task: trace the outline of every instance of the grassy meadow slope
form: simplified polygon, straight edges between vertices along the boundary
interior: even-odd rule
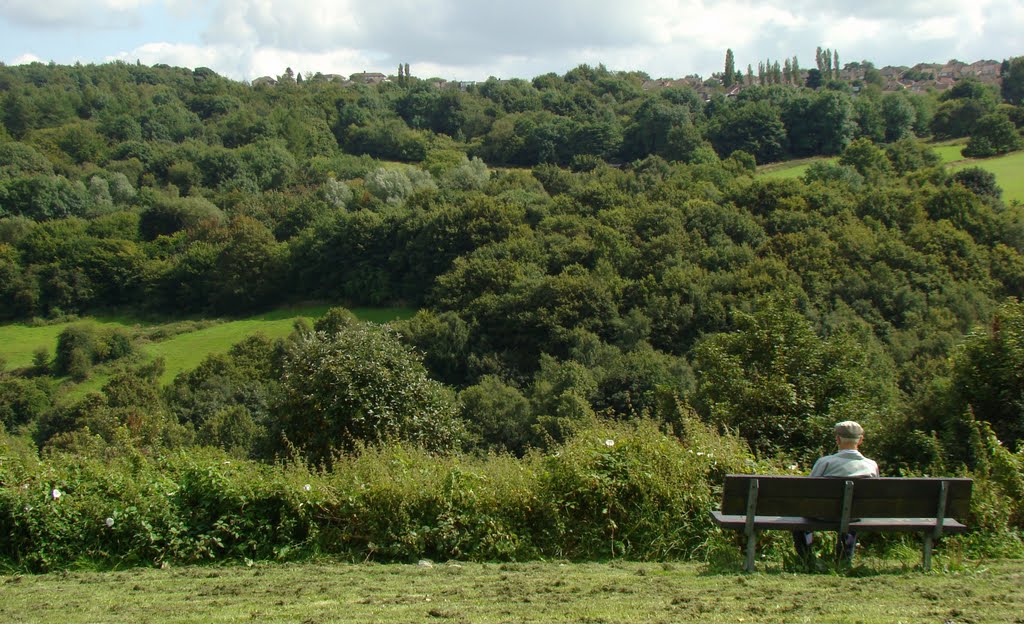
[[[150,361],[161,356],[165,361],[165,370],[161,378],[162,383],[170,383],[178,373],[195,368],[208,354],[225,352],[233,345],[252,334],[261,333],[271,338],[285,337],[300,318],[315,319],[325,313],[329,305],[317,305],[283,309],[250,317],[231,320],[209,320],[154,322],[125,317],[87,317],[77,321],[38,326],[17,323],[0,325],[0,356],[5,357],[9,370],[31,366],[34,352],[41,347],[53,355],[60,332],[76,322],[92,321],[101,326],[126,328],[138,340],[143,361]],[[414,311],[406,308],[352,308],[352,312],[362,320],[382,322],[411,317]],[[99,367],[90,378],[68,389],[70,397],[79,397],[90,391],[99,390],[110,376]]]
[[[1003,190],[1003,199],[1008,202],[1013,201],[1024,202],[1024,150],[999,157],[984,159],[962,159],[949,164],[950,168],[957,170],[972,166],[978,166],[994,174],[999,185]]]
[[[975,159],[963,158],[961,151],[966,143],[962,140],[933,145],[933,149],[940,157],[943,164],[953,171],[975,166],[986,170],[994,174],[999,185],[1003,190],[1003,199],[1007,202],[1017,201],[1024,203],[1024,151],[1016,152],[1002,156],[984,159]],[[801,177],[812,163],[819,161],[836,160],[833,158],[818,157],[770,164],[759,168],[759,175],[776,179],[789,179]]]

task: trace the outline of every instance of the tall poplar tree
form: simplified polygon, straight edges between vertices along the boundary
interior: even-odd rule
[[[792,59],[791,67],[792,83],[797,85],[801,84],[801,71],[799,66],[798,59],[795,54]]]
[[[833,62],[834,74],[836,79],[841,79],[841,67],[840,67],[838,51],[834,49],[833,54]]]
[[[723,85],[728,88],[734,84],[735,78],[735,70],[734,55],[732,49],[727,49],[725,61],[725,69],[723,79]]]

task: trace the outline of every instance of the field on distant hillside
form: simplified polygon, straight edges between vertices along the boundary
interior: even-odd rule
[[[1005,202],[1017,201],[1024,204],[1024,150],[999,157],[987,159],[972,159],[960,160],[950,165],[952,169],[957,170],[972,166],[977,166],[989,171],[995,175],[999,186],[1003,189],[1003,198]]]
[[[178,373],[194,368],[209,354],[226,352],[230,347],[248,336],[259,332],[271,338],[287,336],[299,318],[315,319],[325,313],[329,306],[319,305],[284,309],[246,318],[231,320],[194,320],[159,322],[146,321],[125,317],[87,317],[75,322],[93,321],[102,326],[125,328],[136,337],[144,360],[149,361],[158,357],[164,357],[166,367],[160,382],[169,383]],[[23,324],[0,324],[0,355],[6,359],[8,370],[31,366],[34,352],[40,347],[45,348],[52,357],[56,347],[58,334],[74,322],[66,322],[49,325],[35,326]],[[352,308],[352,312],[360,319],[375,322],[382,322],[411,317],[415,312],[407,308]],[[68,388],[70,397],[80,396],[87,392],[100,389],[109,377],[100,370],[82,383]]]
[[[1020,561],[978,562],[962,570],[926,574],[889,567],[858,567],[850,575],[785,573],[778,570],[749,575],[728,571],[711,571],[698,564],[648,563],[577,563],[389,565],[331,563],[144,569],[116,572],[78,572],[31,576],[0,576],[4,597],[0,605],[0,618],[9,622],[236,622],[573,622],[610,623],[645,622],[773,623],[822,622],[877,624],[908,623],[1024,622],[1024,597],[1020,591],[1024,570]]]
[[[1024,151],[1016,152],[998,157],[983,159],[965,159],[960,152],[966,143],[960,141],[953,143],[934,144],[933,148],[941,158],[941,162],[954,171],[969,167],[976,166],[991,172],[995,175],[999,186],[1003,189],[1003,200],[1008,203],[1015,201],[1024,203]],[[787,179],[801,177],[812,163],[819,161],[836,160],[833,158],[820,158],[804,159],[766,165],[758,169],[759,176],[777,179]]]
[[[832,161],[836,160],[835,158],[817,157],[769,164],[758,168],[759,175],[769,178],[780,179],[791,179],[801,177],[812,163],[820,161]]]

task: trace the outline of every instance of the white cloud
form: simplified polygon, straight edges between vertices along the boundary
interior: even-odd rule
[[[19,65],[30,64],[36,62],[42,62],[42,60],[37,56],[33,54],[23,54],[13,59],[11,63],[13,65]]]
[[[139,25],[141,18],[139,12],[144,6],[152,4],[154,0],[91,0],[87,2],[72,0],[3,0],[0,4],[0,13],[4,19],[18,25],[39,28],[51,27],[66,28],[125,28]]]
[[[203,65],[236,79],[281,74],[287,66],[302,72],[347,73],[366,70],[391,72],[399,62],[411,64],[415,75],[481,79],[491,76],[528,78],[551,71],[562,73],[581,63],[603,63],[612,69],[645,71],[656,78],[721,71],[726,48],[733,48],[738,67],[797,55],[809,67],[817,46],[837,49],[843,61],[868,59],[880,66],[949,59],[998,58],[1024,54],[1024,4],[1017,0],[860,0],[854,4],[846,0],[632,0],[311,0],[0,0],[0,54],[10,58],[30,52],[59,60],[93,53],[97,59],[112,58],[190,66]]]
[[[348,74],[365,69],[374,69],[374,65],[357,50],[339,49],[321,53],[307,53],[271,48],[242,48],[230,45],[196,45],[161,42],[152,43],[108,57],[106,61],[117,60],[132,62],[138,60],[147,65],[159,63],[185,67],[210,67],[225,76],[238,80],[249,80],[264,75],[277,76],[283,74],[286,67],[290,67],[297,73],[311,74],[316,72]]]
[[[907,36],[912,39],[917,40],[942,40],[955,39],[959,30],[963,28],[956,18],[952,17],[934,17],[922,21],[916,24],[907,31]]]

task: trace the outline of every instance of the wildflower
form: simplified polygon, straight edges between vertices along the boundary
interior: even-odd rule
[[[307,492],[311,491],[311,486],[310,484],[306,484],[303,486],[303,490]]]
[[[111,517],[107,517],[105,521],[105,523],[108,528],[112,528],[114,524],[114,519]]]
[[[607,447],[613,447],[615,443],[613,439],[606,439],[604,443]]]
[[[57,500],[62,496],[62,492],[58,489],[54,488],[51,493],[51,496],[53,500]]]
[[[790,471],[794,471],[794,472],[798,470],[798,465],[795,463],[790,465],[789,464],[788,468]]]

